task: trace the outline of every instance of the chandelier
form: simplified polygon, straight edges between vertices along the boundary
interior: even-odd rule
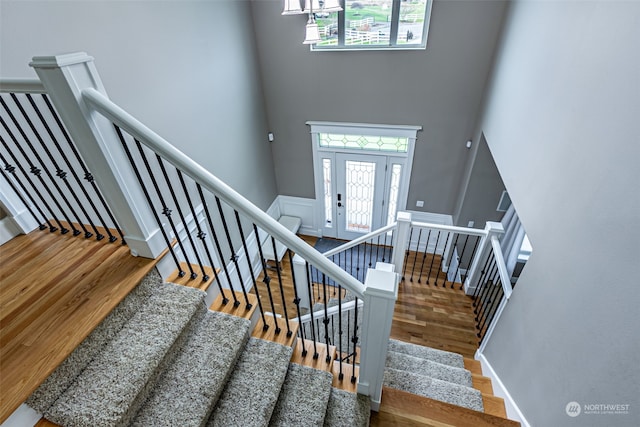
[[[314,17],[314,13],[321,11],[327,13],[342,11],[343,9],[340,4],[340,0],[324,0],[321,7],[320,0],[305,0],[305,6],[302,10],[300,0],[284,0],[284,9],[281,15],[291,15],[308,13],[309,17],[306,26],[305,38],[302,44],[315,44],[321,41],[319,29]]]

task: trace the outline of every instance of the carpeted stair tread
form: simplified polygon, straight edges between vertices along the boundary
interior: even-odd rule
[[[184,344],[175,359],[158,380],[151,395],[136,415],[133,426],[198,426],[206,422],[216,401],[222,392],[229,375],[249,337],[251,322],[247,319],[207,310],[203,307],[203,312],[200,319],[192,323]]]
[[[386,359],[386,367],[412,372],[431,377],[437,379],[469,387],[472,387],[472,378],[470,372],[462,368],[458,368],[405,354],[392,351],[388,351]]]
[[[163,284],[158,286],[148,300],[148,304],[140,308],[114,338],[45,414],[46,418],[54,422],[68,427],[83,426],[115,426],[128,425],[146,398],[156,377],[164,367],[166,357],[174,354],[173,348],[197,310],[203,305],[204,292],[194,289],[171,284]]]
[[[479,390],[457,384],[451,383],[426,376],[414,373],[390,368],[386,368],[384,375],[384,385],[388,387],[444,402],[449,403],[482,412],[483,410],[482,396]]]
[[[324,422],[324,426],[329,427],[351,427],[368,426],[370,418],[370,399],[366,396],[349,392],[332,387],[330,396],[326,411]]]
[[[331,373],[290,362],[287,374],[271,418],[269,425],[285,427],[294,426],[323,426],[326,407],[330,396],[333,377]]]
[[[72,383],[98,354],[118,333],[131,317],[145,305],[152,292],[154,287],[162,283],[162,279],[154,268],[143,279],[137,287],[132,290],[75,350],[56,369],[34,392],[28,399],[26,403],[31,407],[42,413],[46,412],[60,395],[69,388]]]
[[[268,424],[287,373],[288,367],[293,348],[268,341],[250,337],[215,407],[207,425],[211,427],[218,426],[228,427],[235,426],[243,427],[256,426],[264,426]]]
[[[389,341],[388,350],[394,352],[407,354],[412,356],[434,361],[443,364],[460,368],[464,368],[464,359],[462,355],[455,353],[418,345],[397,340],[391,339]]]

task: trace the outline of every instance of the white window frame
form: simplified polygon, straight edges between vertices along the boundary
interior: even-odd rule
[[[326,46],[313,44],[309,46],[311,50],[319,52],[326,51],[350,51],[373,50],[422,50],[426,49],[429,31],[433,0],[427,0],[425,7],[425,15],[424,19],[422,43],[418,44],[397,44],[398,29],[400,22],[400,7],[402,0],[392,0],[392,11],[390,35],[390,40],[388,45],[360,45],[356,44],[346,45],[345,40],[346,23],[345,18],[345,11],[336,12],[338,15],[338,30],[339,32],[338,45],[330,45]],[[345,2],[341,2],[343,6]],[[321,9],[318,13],[322,13]]]
[[[397,204],[397,212],[406,210],[410,180],[418,131],[422,130],[422,126],[404,125],[370,124],[358,123],[313,121],[307,121],[306,124],[310,126],[313,154],[316,223],[319,227],[318,233],[322,236],[325,225],[324,192],[322,180],[316,177],[323,176],[322,159],[333,153],[357,153],[387,156],[393,165],[393,158],[397,158],[396,163],[401,163],[403,168]],[[402,137],[408,140],[407,152],[382,151],[361,149],[357,150],[331,147],[321,147],[319,137],[320,133],[360,135],[371,136]],[[335,173],[335,161],[332,161],[332,172]],[[386,182],[390,180],[390,173],[385,178]],[[332,160],[336,157],[331,155]]]

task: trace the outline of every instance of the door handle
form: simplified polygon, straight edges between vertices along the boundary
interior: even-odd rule
[[[338,207],[342,207],[342,202],[341,204],[342,197],[340,193],[338,193],[337,196],[337,205]]]

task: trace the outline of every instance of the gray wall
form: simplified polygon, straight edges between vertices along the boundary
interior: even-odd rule
[[[640,372],[637,361],[640,350],[638,268],[640,257],[640,194],[638,190],[640,150],[640,2],[593,1],[589,2],[553,2],[519,1],[513,5],[506,23],[504,42],[498,60],[482,130],[534,249],[485,354],[529,421],[535,426],[640,426]],[[565,405],[572,400],[584,404],[630,404],[631,415],[583,415],[571,419],[565,413]]]
[[[265,210],[277,195],[270,148],[266,139],[267,123],[256,55],[249,2],[228,0],[210,1],[2,1],[0,5],[0,77],[36,77],[28,65],[32,56],[84,51],[93,56],[110,97],[128,111]]]
[[[505,188],[486,141],[484,135],[482,135],[479,142],[473,163],[472,163],[469,177],[469,181],[465,189],[464,196],[460,210],[456,219],[456,224],[462,226],[467,226],[470,221],[474,221],[474,228],[484,228],[487,221],[500,221],[505,213],[496,210],[502,194]]]
[[[465,144],[474,129],[497,37],[505,10],[505,3],[500,1],[434,1],[427,51],[327,52],[310,52],[308,47],[303,45],[305,16],[281,16],[281,1],[254,1],[252,6],[269,120],[276,139],[272,145],[279,194],[313,198],[314,194],[311,142],[306,120],[422,125],[424,130],[419,132],[407,208],[452,215],[468,153]],[[415,200],[425,200],[424,208],[415,208]]]

